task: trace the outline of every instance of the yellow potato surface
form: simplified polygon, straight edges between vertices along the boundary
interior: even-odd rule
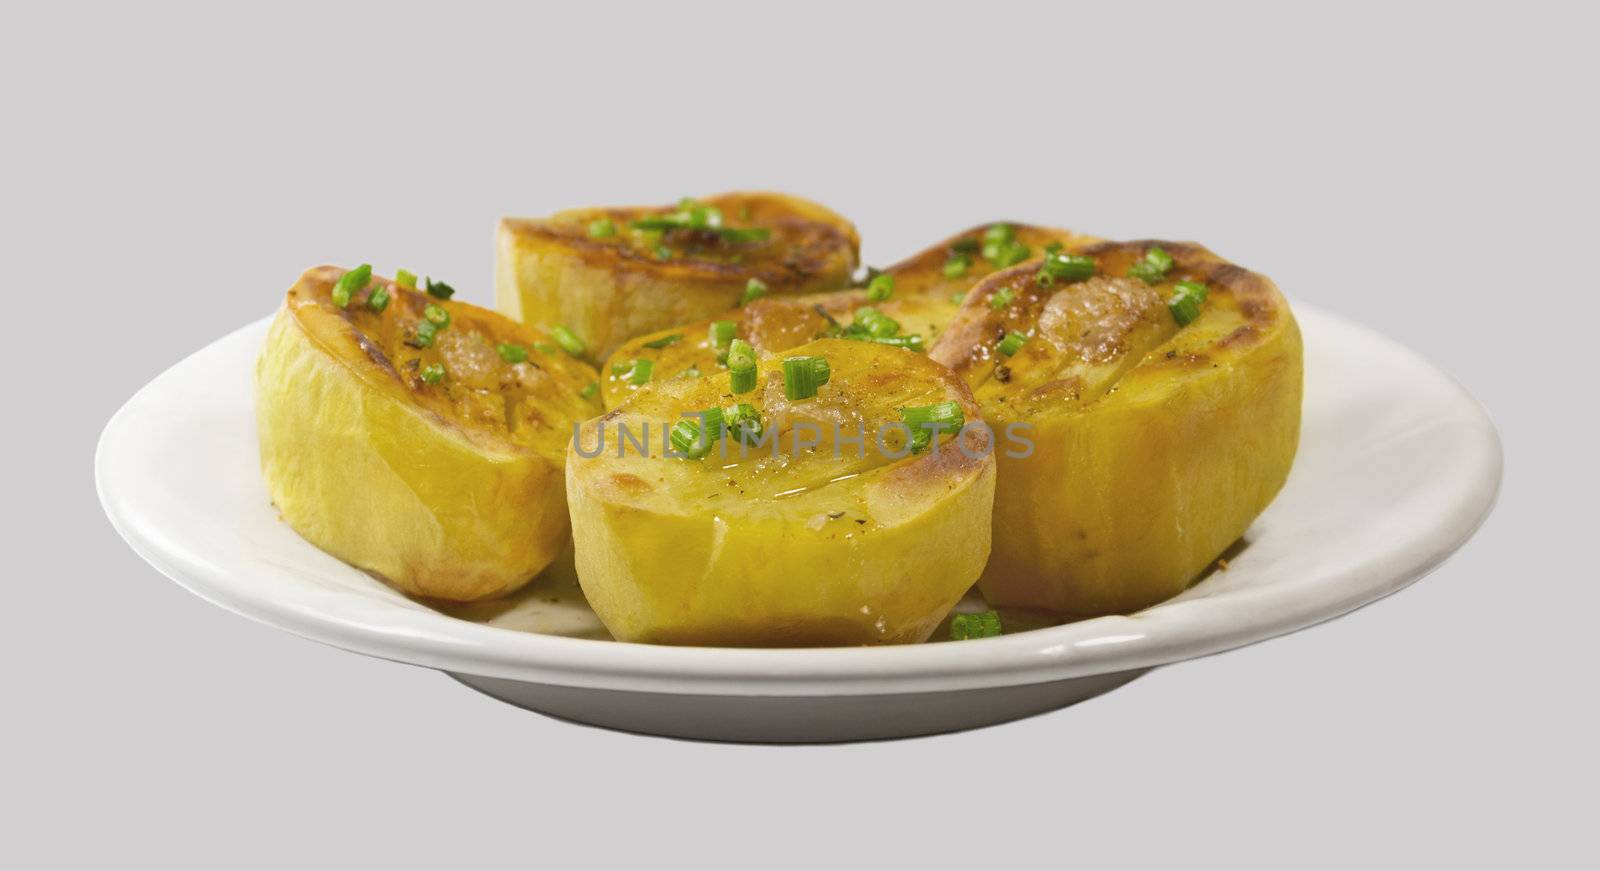
[[[712,321],[723,320],[735,322],[737,335],[762,351],[779,352],[839,331],[863,307],[870,306],[899,323],[903,334],[919,336],[929,349],[959,308],[963,298],[976,283],[999,268],[996,263],[983,257],[983,237],[990,224],[972,227],[881,271],[893,278],[893,290],[888,300],[870,301],[865,288],[792,296],[766,297],[692,323],[685,323],[641,335],[623,344],[600,369],[606,408],[615,408],[640,386],[631,376],[636,360],[650,360],[653,378],[669,377],[687,371],[718,372],[721,348],[714,346],[709,337]],[[1100,240],[1065,230],[1011,223],[1017,242],[1034,255],[1054,242],[1071,251]]]
[[[496,295],[500,312],[530,325],[567,326],[583,339],[593,360],[604,360],[624,341],[650,331],[711,316],[739,303],[751,278],[759,280],[775,295],[807,293],[847,286],[857,265],[859,238],[853,224],[825,207],[800,198],[777,193],[737,192],[704,198],[699,205],[713,209],[725,228],[767,232],[766,239],[741,241],[725,238],[713,232],[685,229],[662,231],[633,229],[632,222],[677,212],[679,206],[588,208],[565,211],[544,219],[508,218],[501,221],[497,235]],[[607,226],[610,234],[598,233],[599,226]]]
[[[1272,282],[1189,243],[1143,241],[1089,246],[1097,273],[1087,280],[1040,285],[1036,260],[993,275],[974,289],[929,356],[957,371],[972,387],[985,419],[999,435],[993,551],[979,587],[992,605],[1082,615],[1131,612],[1178,594],[1243,533],[1284,484],[1297,448],[1302,390],[1301,336],[1286,302]],[[1168,306],[1179,281],[1201,282],[1209,289],[1197,319],[1182,326]],[[1127,274],[1154,247],[1172,254],[1176,265],[1154,285]],[[1015,356],[1003,355],[998,344],[1011,332],[1027,337]],[[1013,425],[1032,444],[1032,452],[1006,436]]]
[[[734,397],[727,372],[663,379],[597,420],[586,423],[568,455],[567,480],[579,579],[590,604],[613,635],[622,640],[674,644],[752,646],[851,645],[924,641],[975,580],[988,556],[994,472],[989,440],[982,429],[944,435],[929,448],[907,455],[903,429],[879,427],[900,421],[900,409],[956,401],[969,421],[978,410],[962,381],[921,354],[868,342],[826,339],[762,357],[756,389]],[[661,429],[679,421],[681,412],[733,405],[736,401],[755,405],[762,414],[766,443],[745,449],[729,439],[701,460],[664,456]],[[782,358],[817,355],[828,360],[832,375],[813,398],[789,400],[783,387]],[[647,450],[619,437],[620,426],[640,437],[648,424]],[[865,433],[861,446],[834,440],[835,427],[848,436]]]
[[[322,266],[306,272],[291,290],[269,333],[257,365],[256,402],[262,469],[269,494],[286,522],[314,545],[415,595],[462,601],[493,596],[522,586],[555,557],[568,535],[562,468],[574,423],[600,412],[595,370],[555,348],[549,336],[469,304],[440,300],[381,278],[355,293],[346,308],[332,303],[330,292],[345,270]],[[449,313],[450,323],[424,348],[417,332],[429,304]],[[528,353],[526,361],[507,363],[497,348],[512,344]],[[379,287],[391,295],[387,308],[375,312],[368,302]],[[434,384],[431,366],[443,367]]]

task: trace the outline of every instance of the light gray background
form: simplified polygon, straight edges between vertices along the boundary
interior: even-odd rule
[[[1242,867],[1574,867],[1595,857],[1595,583],[1596,84],[1594,17],[1537,4],[1224,9],[923,6],[896,15],[850,4],[542,8],[526,3],[504,10],[403,13],[391,9],[11,6],[0,17],[5,416],[5,571],[0,864],[187,867],[487,867],[492,856],[516,866],[891,867],[1164,867],[1195,863]],[[477,696],[436,673],[343,653],[247,622],[193,598],[138,561],[104,521],[92,491],[91,453],[101,425],[128,394],[189,351],[270,310],[304,266],[365,261],[444,275],[474,301],[490,300],[491,230],[497,216],[588,204],[657,200],[745,185],[791,190],[826,202],[859,222],[869,262],[883,263],[970,223],[1009,217],[1113,235],[1193,238],[1272,276],[1293,296],[1365,322],[1426,354],[1482,398],[1504,433],[1508,472],[1499,508],[1473,543],[1420,585],[1343,620],[1249,649],[1167,669],[1075,709],[977,732],[907,742],[815,748],[713,746],[620,735],[553,722]]]

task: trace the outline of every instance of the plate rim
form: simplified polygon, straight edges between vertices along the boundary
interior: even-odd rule
[[[243,333],[264,328],[272,314],[235,329],[170,366],[135,392],[110,418],[97,441],[94,463],[96,493],[114,529],[142,559],[184,588],[221,608],[292,634],[365,655],[454,672],[583,688],[732,695],[855,695],[926,692],[1048,682],[1129,669],[1149,668],[1237,649],[1340,617],[1408,586],[1440,565],[1483,525],[1497,501],[1503,474],[1503,448],[1496,428],[1482,404],[1457,381],[1416,352],[1366,326],[1298,301],[1293,307],[1299,320],[1323,321],[1358,333],[1407,357],[1451,388],[1456,404],[1470,410],[1468,436],[1476,436],[1479,461],[1450,511],[1441,511],[1426,531],[1397,546],[1386,571],[1349,569],[1304,580],[1229,591],[1226,595],[1167,602],[1135,615],[1102,617],[1006,636],[950,644],[833,648],[755,648],[678,647],[545,635],[491,626],[345,593],[365,611],[380,606],[396,618],[381,626],[335,601],[337,613],[302,600],[253,594],[247,578],[262,574],[212,565],[139,516],[136,501],[108,486],[108,467],[118,462],[118,438],[153,388],[196,358]],[[1249,606],[1266,616],[1242,625],[1227,614]]]

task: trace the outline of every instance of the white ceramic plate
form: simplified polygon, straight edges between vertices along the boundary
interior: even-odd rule
[[[1053,709],[1115,688],[1151,668],[1246,645],[1330,619],[1393,592],[1422,576],[1465,542],[1491,509],[1502,471],[1499,438],[1480,406],[1454,382],[1415,354],[1365,329],[1303,305],[1296,307],[1307,347],[1304,422],[1299,457],[1285,489],[1253,526],[1226,571],[1216,571],[1176,598],[1132,616],[1106,617],[983,640],[886,648],[767,650],[668,647],[612,642],[583,603],[569,565],[559,565],[511,601],[440,612],[315,549],[278,520],[259,477],[251,388],[254,361],[268,322],[264,319],[224,337],[156,378],[117,412],[102,434],[96,457],[97,486],[110,521],[137,552],[167,576],[218,605],[273,626],[355,652],[438,669],[489,695],[555,716],[632,731],[722,740],[823,741],[908,736],[985,725]]]

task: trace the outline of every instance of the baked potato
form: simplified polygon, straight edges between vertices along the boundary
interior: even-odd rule
[[[735,335],[768,352],[783,351],[819,337],[848,330],[855,312],[869,307],[897,323],[899,337],[916,337],[915,349],[926,350],[954,315],[967,291],[984,276],[1057,243],[1072,251],[1098,240],[1068,231],[1020,224],[1000,223],[977,226],[955,235],[875,274],[890,276],[887,299],[865,287],[797,296],[764,297],[703,320],[643,334],[623,344],[601,368],[603,398],[607,408],[614,408],[643,383],[684,373],[716,372],[727,342],[714,341],[711,331],[715,322],[733,322]],[[648,360],[646,373],[635,364]]]
[[[859,237],[852,223],[817,203],[777,193],[739,192],[680,202],[677,206],[588,208],[560,212],[546,219],[505,218],[497,233],[496,295],[499,311],[526,324],[568,327],[584,340],[595,360],[604,360],[623,342],[639,334],[709,316],[736,305],[751,286],[776,294],[803,293],[847,287],[858,262]]]
[[[730,371],[661,381],[633,394],[623,406],[584,424],[568,451],[567,484],[579,580],[588,602],[618,640],[673,644],[748,646],[849,645],[925,641],[976,579],[988,555],[994,475],[990,436],[980,427],[959,431],[960,422],[976,420],[977,409],[966,386],[948,370],[904,349],[868,342],[823,338],[775,356],[736,348]],[[936,413],[951,428],[908,445],[902,421],[914,423]],[[818,358],[826,362],[825,383],[801,384]],[[666,455],[665,432],[688,456]],[[697,421],[681,413],[711,411]]]
[[[256,369],[256,404],[262,471],[272,500],[286,522],[314,545],[415,595],[463,602],[493,596],[523,585],[555,557],[568,537],[562,468],[574,423],[601,412],[595,370],[561,350],[544,331],[517,324],[495,313],[371,277],[369,269],[346,270],[326,266],[308,270],[291,289],[269,332]]]
[[[979,588],[993,606],[1038,609],[1079,616],[1132,612],[1177,594],[1241,535],[1284,484],[1297,448],[1302,390],[1302,352],[1299,331],[1286,302],[1271,280],[1223,260],[1197,244],[1137,240],[1088,246],[1077,256],[1049,256],[990,276],[975,288],[929,355],[958,373],[970,385],[997,440],[998,480],[991,556]]]

